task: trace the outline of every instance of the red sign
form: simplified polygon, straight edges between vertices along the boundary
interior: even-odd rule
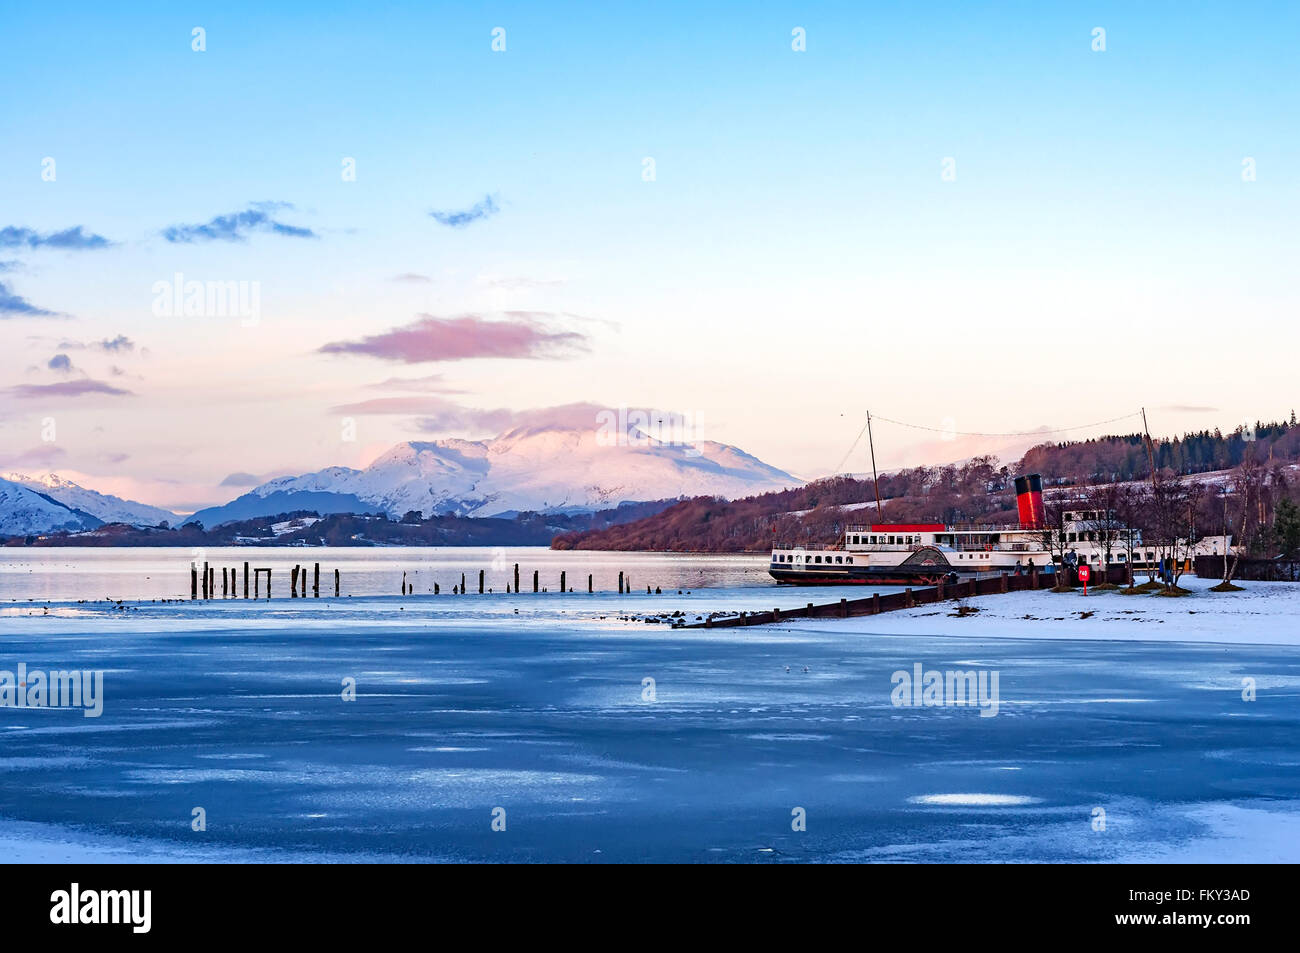
[[[1090,569],[1087,565],[1079,566],[1078,575],[1080,581],[1086,584],[1089,580],[1090,576]]]

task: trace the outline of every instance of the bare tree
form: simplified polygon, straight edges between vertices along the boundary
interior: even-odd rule
[[[1043,525],[1036,530],[1035,539],[1039,546],[1049,553],[1059,575],[1057,579],[1058,586],[1066,584],[1066,556],[1070,548],[1063,515],[1072,508],[1072,504],[1059,498],[1051,499],[1045,497],[1043,502],[1044,516]]]
[[[1252,548],[1259,524],[1258,515],[1261,509],[1259,504],[1265,476],[1264,469],[1251,457],[1247,457],[1235,470],[1229,482],[1222,485],[1220,489],[1223,500],[1224,573],[1221,585],[1225,590],[1233,588],[1232,580],[1237,569],[1241,553]],[[1233,524],[1229,516],[1230,501],[1235,499],[1238,516],[1235,524],[1236,534],[1232,534]],[[1229,546],[1228,539],[1235,537],[1235,547]]]
[[[1205,491],[1204,484],[1198,481],[1190,481],[1173,474],[1164,474],[1156,476],[1151,491],[1151,522],[1156,550],[1166,570],[1165,591],[1175,592],[1186,565],[1195,549],[1197,538],[1195,515]]]
[[[1103,567],[1108,573],[1115,547],[1125,545],[1122,538],[1124,526],[1119,516],[1121,491],[1120,485],[1113,483],[1104,483],[1088,487],[1083,494],[1084,518],[1081,526],[1099,546],[1103,557]],[[1104,581],[1109,582],[1108,575]]]
[[[1123,547],[1130,586],[1135,585],[1132,567],[1145,516],[1150,512],[1149,489],[1145,484],[1130,483],[1117,486],[1114,501],[1114,510],[1117,521],[1120,523],[1118,544]]]

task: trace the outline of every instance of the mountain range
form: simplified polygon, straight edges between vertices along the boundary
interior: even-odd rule
[[[170,511],[91,490],[55,474],[32,476],[12,472],[0,474],[0,536],[28,535],[62,530],[77,531],[93,529],[106,523],[126,523],[139,526],[156,526],[163,522],[176,523],[180,518]]]
[[[520,512],[584,512],[614,507],[622,503],[700,496],[736,497],[799,485],[803,482],[733,446],[707,441],[684,443],[655,440],[631,426],[612,435],[593,428],[590,413],[576,413],[564,418],[528,422],[487,441],[452,439],[397,444],[364,469],[330,467],[310,474],[272,479],[227,504],[199,511],[187,519],[211,528],[230,521],[299,510],[322,512],[380,512],[397,519],[416,511],[422,516],[510,516]]]
[[[735,447],[710,441],[678,442],[654,439],[630,423],[611,431],[593,427],[595,407],[574,405],[543,416],[524,417],[520,424],[489,440],[447,439],[399,443],[363,469],[336,466],[296,476],[276,477],[229,502],[181,517],[167,510],[97,492],[55,475],[0,474],[0,536],[85,531],[110,522],[146,526],[198,523],[208,529],[230,522],[305,510],[321,513],[379,513],[399,519],[414,511],[422,516],[509,517],[521,512],[584,513],[616,507],[623,503],[705,496],[732,498],[801,485],[803,481]]]

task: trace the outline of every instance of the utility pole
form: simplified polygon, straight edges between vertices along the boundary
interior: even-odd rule
[[[881,519],[881,501],[878,482],[878,478],[874,450],[874,444],[871,426],[871,415],[869,409],[867,412],[867,422],[870,452],[872,464],[874,489],[877,508],[877,519]]]
[[[1154,490],[1156,484],[1156,470],[1153,449],[1153,444],[1150,435],[1144,406],[1141,410],[1144,424],[1144,433],[1151,471],[1151,481]]]

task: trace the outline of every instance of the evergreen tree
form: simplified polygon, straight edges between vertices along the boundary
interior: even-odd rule
[[[1274,517],[1273,534],[1276,544],[1285,558],[1294,558],[1300,549],[1300,507],[1290,500],[1283,498],[1277,505]]]

